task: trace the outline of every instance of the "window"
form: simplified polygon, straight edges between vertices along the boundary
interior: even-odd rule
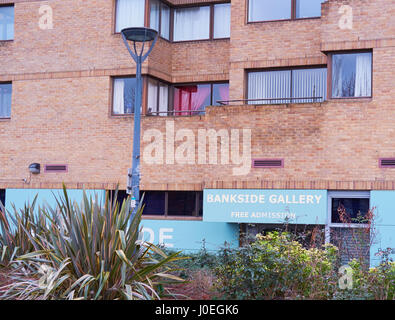
[[[14,6],[0,6],[0,41],[3,40],[12,40],[14,37]]]
[[[169,108],[169,86],[163,82],[149,78],[148,81],[148,87],[147,110],[147,114],[157,115],[162,116],[166,116],[168,112]]]
[[[203,114],[207,106],[212,105],[218,105],[217,101],[229,100],[229,83],[223,83],[221,84],[198,84],[176,85],[174,87],[173,104],[174,102],[174,115],[186,115]]]
[[[203,201],[202,192],[188,191],[142,191],[141,194],[144,194],[143,204],[145,205],[143,215],[166,216],[193,216],[197,217],[202,216],[202,205]]]
[[[275,0],[277,1],[269,0],[249,0],[248,19],[249,22],[269,21],[280,20],[285,20],[316,17],[321,17],[321,4],[326,0]]]
[[[249,0],[249,21],[252,22],[259,21],[282,20],[287,19],[291,19],[291,0],[275,0],[277,1],[269,0]]]
[[[359,221],[365,217],[369,210],[369,199],[351,198],[332,198],[332,223],[355,223]]]
[[[113,106],[112,113],[115,115],[129,114],[134,113],[134,108],[136,88],[136,79],[133,77],[128,77],[124,78],[113,78]]]
[[[174,31],[173,40],[176,41],[194,40],[205,39],[210,39],[210,6],[202,6],[200,7],[182,8],[174,10]]]
[[[168,40],[170,39],[170,8],[165,4],[158,0],[150,0],[150,27],[155,30],[159,32],[160,36]]]
[[[117,0],[116,7],[116,32],[120,32],[123,29],[129,27],[144,27],[145,9],[145,0]]]
[[[320,17],[321,15],[321,5],[325,0],[296,0],[296,8],[295,12],[296,18]]]
[[[11,106],[12,88],[12,84],[10,83],[0,83],[0,118],[10,118],[11,114]]]
[[[219,38],[229,38],[230,36],[230,21],[231,7],[230,3],[223,3],[225,4],[220,4],[214,5],[214,38],[218,39]]]
[[[371,97],[372,93],[372,52],[365,52],[363,53],[356,53],[334,54],[331,55],[332,59],[332,98],[368,97]]]
[[[364,224],[368,223],[367,219],[368,217],[367,215],[370,209],[370,192],[358,191],[353,192],[341,191],[333,191],[328,193],[330,210],[330,218],[331,224]]]
[[[290,103],[304,103],[321,102],[326,99],[326,87],[327,72],[326,68],[311,68],[307,69],[299,69],[253,72],[248,72],[248,96],[249,104],[267,104]]]

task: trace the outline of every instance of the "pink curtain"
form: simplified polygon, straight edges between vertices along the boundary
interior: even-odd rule
[[[200,86],[196,85],[191,86],[175,87],[174,102],[174,111],[176,111],[175,115],[181,115],[196,114],[196,112],[187,112],[190,111],[194,111],[203,110],[204,104],[205,101],[210,94],[210,85],[202,85]],[[185,112],[176,112],[178,111],[187,111]]]
[[[227,84],[225,84],[220,86],[219,90],[221,101],[229,101],[229,85]]]

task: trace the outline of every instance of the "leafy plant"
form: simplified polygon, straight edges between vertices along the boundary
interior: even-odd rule
[[[48,221],[45,230],[40,229],[43,225],[32,219],[30,214],[27,219],[33,230],[41,231],[32,233],[25,226],[20,226],[24,237],[28,238],[33,250],[14,259],[10,263],[14,270],[11,274],[12,282],[4,288],[2,299],[158,299],[162,296],[170,294],[166,289],[166,284],[182,280],[173,274],[172,263],[179,259],[177,252],[167,256],[160,248],[139,239],[139,226],[141,218],[142,208],[140,207],[135,215],[131,217],[130,197],[121,204],[110,199],[107,192],[104,205],[100,204],[96,195],[94,200],[84,192],[81,204],[73,203],[69,198],[65,186],[62,197],[56,197],[57,206],[53,208],[44,206],[38,213]],[[31,213],[33,208],[28,208]],[[17,224],[22,222],[17,220]]]
[[[221,262],[216,269],[216,274],[218,278],[218,288],[226,299],[301,299],[305,298],[314,299],[329,299],[336,286],[334,267],[338,250],[333,245],[326,245],[322,249],[314,248],[306,249],[298,242],[292,239],[291,234],[284,232],[280,233],[275,231],[264,235],[257,235],[256,241],[237,249],[224,249],[221,253]]]

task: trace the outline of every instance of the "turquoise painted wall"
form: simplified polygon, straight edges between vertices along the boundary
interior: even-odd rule
[[[380,258],[375,254],[381,249],[383,250],[388,248],[392,248],[392,253],[390,256],[395,261],[395,191],[371,191],[370,204],[371,208],[374,208],[375,220],[375,235],[373,239],[373,244],[370,251],[371,262],[371,266],[376,266],[380,262]]]
[[[36,195],[38,195],[36,203],[36,208],[38,205],[42,206],[45,204],[53,207],[57,205],[56,204],[55,196],[63,195],[63,189],[6,189],[6,195],[5,208],[11,212],[13,211],[12,203],[17,208],[23,208],[26,203],[32,203]],[[67,191],[69,198],[73,201],[77,201],[78,205],[82,201],[83,197],[83,190],[79,189],[68,189]],[[88,197],[90,196],[95,197],[95,194],[97,194],[99,200],[103,200],[105,195],[105,190],[85,190]]]
[[[203,202],[203,220],[209,222],[259,223],[269,223],[273,224],[284,223],[287,218],[289,223],[298,224],[325,224],[327,219],[327,190],[266,190],[262,189],[258,190],[218,189],[204,189]]]
[[[205,240],[205,246],[207,250],[214,251],[218,250],[223,246],[225,241],[232,247],[238,247],[239,235],[239,225],[237,224],[196,221],[162,220],[149,220],[143,219],[140,225],[143,228],[144,240],[156,244],[162,244],[171,249],[178,250],[182,250],[185,252],[195,252],[201,249],[203,244],[203,240]]]
[[[177,250],[181,250],[185,252],[195,252],[201,249],[205,240],[206,250],[215,251],[219,249],[223,246],[225,241],[233,247],[237,247],[239,239],[239,225],[226,223],[214,223],[198,221],[160,220],[149,220],[143,219],[140,225],[143,228],[145,240],[158,244],[162,243],[168,247]],[[13,210],[11,204],[14,204],[16,208],[23,208],[25,203],[32,202],[37,193],[38,195],[36,206],[46,204],[50,206],[56,206],[55,195],[63,194],[63,190],[59,189],[54,190],[46,189],[6,189],[6,202],[5,206],[12,214]],[[74,201],[81,202],[83,198],[83,190],[70,189],[67,195]],[[104,200],[105,190],[86,190],[87,195],[94,197],[97,192],[99,200]]]

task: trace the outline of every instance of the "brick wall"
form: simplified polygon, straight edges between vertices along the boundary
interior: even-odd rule
[[[188,164],[147,164],[142,157],[142,189],[199,190],[205,187],[234,188],[391,189],[395,189],[395,170],[378,168],[379,157],[394,157],[393,126],[395,115],[393,109],[393,86],[395,62],[395,27],[393,22],[394,4],[385,0],[363,1],[331,0],[324,4],[321,19],[246,24],[246,0],[232,0],[232,27],[230,40],[222,40],[176,43],[160,40],[143,68],[143,72],[170,82],[213,81],[230,80],[230,99],[244,99],[245,70],[253,68],[280,67],[327,64],[326,56],[323,51],[373,48],[373,99],[332,100],[319,104],[307,104],[266,106],[240,105],[209,108],[205,116],[169,118],[142,117],[143,133],[153,128],[165,134],[166,122],[173,122],[176,129],[189,129],[196,138],[200,129],[251,130],[251,158],[284,158],[285,166],[281,169],[252,169],[244,176],[235,176],[232,171],[235,165],[211,164]],[[44,188],[59,187],[62,181],[68,183],[69,187],[113,188],[118,181],[125,188],[127,168],[131,166],[133,116],[116,117],[110,116],[111,100],[111,76],[134,74],[134,64],[122,42],[120,35],[114,33],[114,2],[105,0],[79,2],[75,0],[15,1],[15,41],[0,42],[0,81],[13,81],[12,113],[11,120],[0,120],[0,188]],[[29,179],[27,167],[32,162],[69,164],[69,172],[60,174],[42,173]],[[338,30],[339,7],[345,3],[354,7],[354,30]],[[42,30],[38,27],[39,7],[43,4],[50,4],[54,13],[54,29]],[[145,140],[142,144],[142,153],[150,142]],[[218,149],[224,144],[218,141]],[[195,157],[199,149],[195,146]],[[175,148],[183,143],[178,141]]]

